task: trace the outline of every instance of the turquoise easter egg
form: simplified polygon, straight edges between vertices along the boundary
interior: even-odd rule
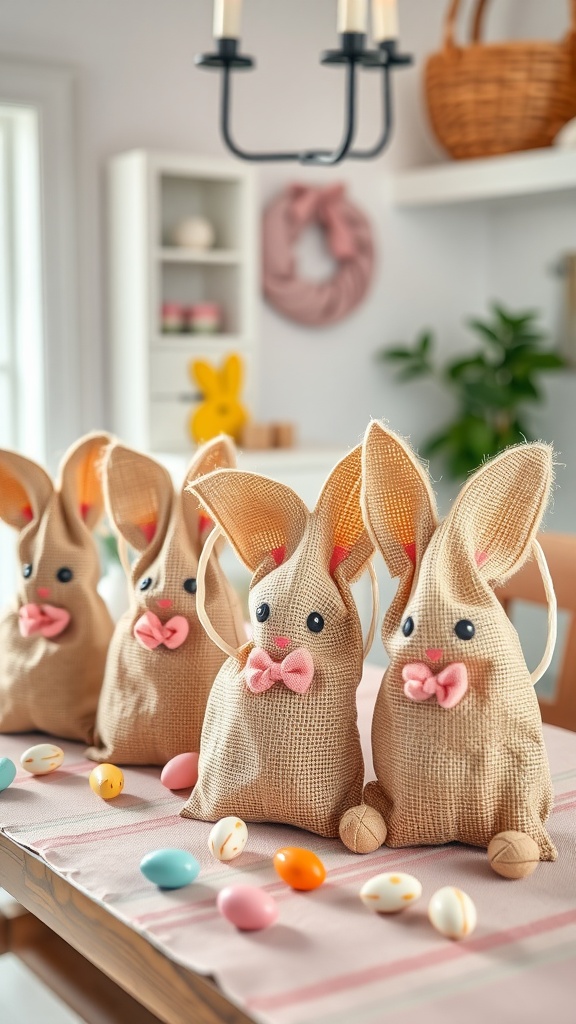
[[[194,856],[185,850],[173,848],[166,848],[150,852],[143,857],[140,863],[140,870],[147,879],[161,888],[168,889],[177,889],[193,882],[199,874],[200,865]]]
[[[8,758],[2,757],[0,760],[0,792],[8,788],[15,779],[17,771],[15,764]]]

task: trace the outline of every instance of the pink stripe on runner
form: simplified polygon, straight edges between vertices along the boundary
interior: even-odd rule
[[[319,999],[365,985],[448,963],[466,955],[482,953],[519,941],[561,929],[576,922],[576,908],[571,910],[509,929],[470,939],[460,945],[445,946],[411,958],[406,958],[387,964],[378,964],[360,971],[325,979],[317,983],[273,995],[246,999],[246,1007],[269,1011]]]
[[[53,772],[45,775],[39,776],[27,773],[25,775],[17,776],[13,785],[21,785],[42,779],[46,779],[49,775],[52,780],[62,779],[68,775],[81,773],[96,766],[94,762],[86,761],[69,765],[64,768],[60,768]]]
[[[167,822],[171,821],[175,824],[181,822],[178,815],[171,814],[162,817],[154,818],[136,823],[132,823],[112,828],[96,829],[76,835],[49,837],[39,841],[34,845],[39,849],[47,845],[56,847],[80,845],[88,841],[113,838],[147,831],[149,829],[154,829]]]
[[[554,807],[551,813],[553,814],[560,813],[572,809],[576,807],[576,801],[571,801],[571,802],[559,804]]]

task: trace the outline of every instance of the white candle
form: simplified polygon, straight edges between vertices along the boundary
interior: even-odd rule
[[[215,0],[214,8],[213,34],[216,39],[225,38],[238,39],[240,36],[241,20],[242,0]]]
[[[338,9],[338,32],[341,33],[347,32],[366,33],[367,29],[367,0],[339,0]]]
[[[399,35],[397,0],[372,0],[372,34],[375,42],[379,43],[388,40],[397,40]]]

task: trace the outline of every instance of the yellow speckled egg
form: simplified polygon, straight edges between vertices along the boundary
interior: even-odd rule
[[[405,909],[419,899],[422,893],[422,887],[418,879],[409,874],[401,872],[391,872],[377,875],[367,881],[360,890],[360,897],[363,903],[371,909],[379,913],[396,913]]]
[[[466,893],[455,887],[447,886],[438,890],[431,898],[428,909],[428,916],[435,929],[445,936],[452,939],[461,939],[467,937],[474,931],[477,921],[477,915],[474,903]]]
[[[99,765],[92,770],[89,777],[89,782],[92,789],[95,793],[103,799],[107,800],[115,798],[122,792],[124,784],[124,779],[123,772],[117,766],[107,763]]]
[[[21,755],[20,762],[21,766],[30,773],[36,775],[42,775],[50,773],[57,769],[62,765],[64,758],[64,753],[61,748],[51,743],[41,743],[29,748]]]

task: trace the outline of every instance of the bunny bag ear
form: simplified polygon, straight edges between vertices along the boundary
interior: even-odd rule
[[[361,574],[374,551],[374,546],[367,532],[363,521],[360,500],[362,472],[362,447],[358,445],[336,465],[325,483],[315,508],[315,514],[328,534],[328,568],[331,575],[337,572],[340,577],[351,582]]]
[[[0,450],[0,516],[7,524],[20,531],[34,521],[41,517],[53,492],[53,484],[47,473],[36,463],[12,451]]]
[[[261,577],[290,557],[302,539],[309,516],[307,508],[295,492],[286,486],[263,476],[232,469],[221,469],[197,480],[189,488],[216,523],[220,526],[241,561],[254,573],[261,568]]]
[[[86,436],[76,443],[66,454],[61,462],[59,482],[57,487],[69,527],[73,530],[79,521],[91,532],[96,526],[104,513],[104,502],[102,480],[102,466],[105,453],[111,441],[110,435],[101,433],[95,433]]]
[[[541,443],[528,443],[509,448],[481,467],[464,486],[442,528],[453,587],[463,592],[462,597],[473,597],[475,577],[479,577],[492,586],[501,585],[520,568],[528,556],[548,502],[553,476],[551,447]],[[475,572],[457,572],[462,565],[477,567]]]
[[[431,488],[428,475],[411,449],[403,440],[374,420],[368,427],[363,444],[362,471],[362,503],[366,525],[370,534],[381,551],[392,577],[400,577],[403,583],[411,586],[415,571],[419,566],[427,546],[438,524],[435,498]]]
[[[104,484],[107,514],[119,533],[135,551],[147,553],[147,562],[153,560],[163,544],[171,517],[174,497],[174,489],[170,475],[166,469],[152,459],[119,444],[115,444],[109,449],[104,468]]]
[[[191,498],[188,493],[189,485],[200,477],[222,468],[236,468],[236,448],[230,436],[223,434],[199,447],[187,470],[182,490],[183,506],[184,514],[189,532],[193,541],[201,545],[208,535],[213,526],[213,521],[205,510],[199,507],[197,501]]]

